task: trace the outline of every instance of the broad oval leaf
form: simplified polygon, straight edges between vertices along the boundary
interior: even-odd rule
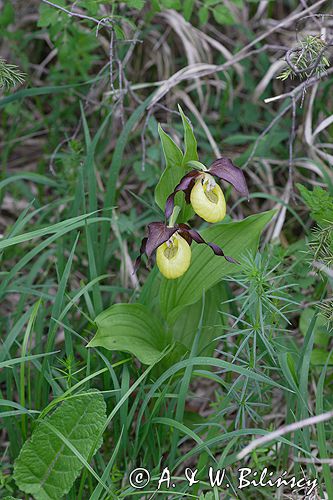
[[[115,304],[97,316],[95,320],[97,327],[97,332],[93,339],[89,342],[88,347],[100,346],[110,350],[115,350],[128,352],[134,355],[144,364],[153,364],[160,357],[163,350],[167,344],[167,336],[160,321],[153,315],[150,309],[142,304]]]
[[[226,275],[236,275],[239,271],[239,266],[228,262],[220,257],[214,255],[211,249],[204,245],[197,245],[193,244],[192,263],[185,275],[175,280],[162,279],[160,290],[160,303],[162,313],[169,323],[173,324],[184,307],[197,302],[202,296],[203,290],[208,290]],[[261,232],[276,212],[273,210],[251,216],[241,221],[217,224],[200,232],[205,241],[213,242],[221,247],[225,254],[237,260],[247,251],[253,252],[257,249]]]
[[[87,460],[93,449],[93,455],[102,444],[102,437],[99,441],[96,448],[96,437],[101,433],[106,422],[106,406],[102,394],[96,391],[92,391],[66,400],[49,416],[39,422],[30,439],[25,442],[15,463],[14,472],[14,478],[19,488],[24,492],[32,495],[37,500],[59,500],[69,491],[83,466],[82,462],[74,452],[66,445],[65,440],[69,442],[83,459]],[[60,433],[64,439],[57,435],[56,431]]]

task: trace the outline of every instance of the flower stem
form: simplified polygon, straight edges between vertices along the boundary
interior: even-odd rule
[[[175,224],[179,214],[181,210],[181,207],[177,205],[175,205],[172,213],[169,219],[168,227],[174,227]]]

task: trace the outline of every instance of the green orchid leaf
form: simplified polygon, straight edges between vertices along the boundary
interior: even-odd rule
[[[166,200],[172,192],[181,179],[189,169],[184,167],[184,157],[182,152],[168,134],[167,135],[159,124],[158,128],[165,159],[166,167],[155,189],[155,200],[157,204],[161,209],[164,212]],[[194,212],[189,204],[188,206],[185,202],[183,193],[177,193],[175,200],[175,204],[181,207],[181,212],[178,218],[178,222],[187,222]],[[191,141],[189,130],[185,130],[186,145],[192,150],[194,146],[193,143],[193,137]],[[189,122],[186,128],[190,127]]]
[[[160,357],[163,350],[168,345],[168,337],[161,323],[152,313],[150,309],[142,304],[115,304],[97,316],[95,320],[97,327],[97,331],[94,337],[89,343],[87,347],[103,347],[109,350],[114,350],[127,352],[134,355],[144,364],[151,365]]]
[[[15,463],[14,472],[14,478],[19,488],[24,492],[31,495],[37,500],[60,500],[69,491],[91,453],[95,453],[102,443],[102,439],[99,440],[96,447],[96,437],[101,433],[106,422],[106,406],[102,394],[97,391],[91,391],[65,400],[52,414],[39,421],[30,439],[25,442]]]
[[[328,366],[332,366],[333,364],[333,357],[330,352],[325,350],[326,349],[320,349],[314,348],[311,354],[311,364],[315,366],[322,366],[326,364],[327,362]]]
[[[223,318],[220,312],[221,308],[221,303],[224,299],[224,288],[223,283],[218,283],[205,293],[205,303],[202,320],[201,334],[198,343],[198,351],[201,356],[208,356],[212,355],[215,346],[214,339],[223,334]],[[173,327],[174,339],[180,342],[190,350],[199,327],[202,311],[202,299],[197,302],[186,307],[182,310]]]
[[[320,314],[319,314],[316,319],[314,326],[314,343],[322,347],[327,347],[330,339],[330,336],[325,318]],[[307,332],[308,327],[317,311],[313,308],[308,307],[303,310],[300,317],[299,326],[301,332],[305,337]]]
[[[178,104],[178,108],[182,118],[184,133],[185,152],[184,153],[182,165],[185,166],[188,162],[193,161],[198,161],[199,159],[197,149],[197,142],[193,130],[192,126],[189,120],[185,115],[182,110],[182,109]]]
[[[182,168],[183,158],[183,154],[179,147],[175,143],[172,139],[162,128],[159,123],[158,130],[165,159],[166,167],[155,189],[155,200],[158,206],[164,211],[165,202],[167,198],[179,181],[185,172]]]
[[[298,188],[305,203],[311,211],[311,216],[317,223],[323,227],[333,223],[333,198],[329,192],[318,186],[317,186],[311,191],[301,184],[297,184],[297,188]]]
[[[203,290],[207,291],[221,280],[226,275],[236,275],[239,271],[239,266],[228,262],[219,256],[215,256],[209,247],[204,245],[197,245],[193,242],[192,259],[190,267],[184,275],[176,280],[169,280],[162,278],[160,290],[160,303],[162,313],[169,323],[173,324],[183,309],[185,307],[195,303],[201,299]],[[202,231],[201,235],[205,240],[219,245],[227,255],[239,261],[242,255],[249,251],[254,253],[257,249],[261,232],[276,212],[272,210],[251,216],[241,221],[216,224]]]

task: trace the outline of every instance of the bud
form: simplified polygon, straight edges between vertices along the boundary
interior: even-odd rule
[[[191,203],[194,210],[200,217],[208,222],[213,223],[223,220],[226,214],[226,202],[222,191],[219,185],[217,184],[212,176],[208,174],[204,174],[195,181],[195,184],[191,191],[190,198]]]
[[[186,272],[190,265],[191,259],[191,250],[189,245],[185,239],[177,233],[176,233],[167,241],[157,248],[156,257],[156,262],[161,274],[165,276],[168,279],[175,279],[181,276]]]

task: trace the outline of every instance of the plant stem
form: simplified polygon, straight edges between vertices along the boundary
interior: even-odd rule
[[[172,213],[169,219],[168,227],[174,227],[175,224],[177,220],[179,214],[181,210],[181,207],[177,205],[175,205]]]

